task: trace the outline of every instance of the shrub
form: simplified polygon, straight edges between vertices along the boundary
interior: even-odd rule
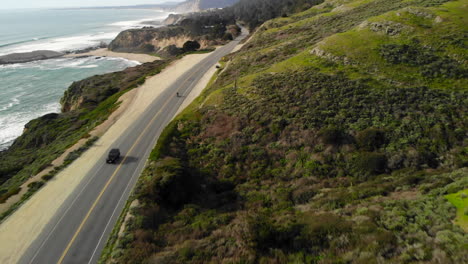
[[[53,178],[55,174],[53,173],[49,173],[47,174],[46,174],[41,177],[43,179],[41,180],[47,181]]]
[[[151,44],[146,44],[142,47],[142,51],[146,53],[151,53],[155,51],[155,46]]]
[[[303,225],[293,221],[286,221],[282,223],[275,223],[272,221],[272,217],[265,214],[258,214],[248,219],[248,236],[247,240],[252,248],[261,252],[267,252],[272,249],[282,249],[288,251],[295,251],[302,248],[304,242],[301,236],[303,229]]]
[[[468,71],[462,68],[461,67],[458,62],[450,58],[439,58],[439,59],[428,64],[423,66],[421,73],[423,76],[431,78],[464,78],[468,77]]]
[[[28,185],[28,192],[33,192],[39,190],[45,183],[42,181],[36,181],[38,182],[33,182],[29,184]]]
[[[179,159],[168,157],[156,163],[156,168],[154,169],[156,176],[151,178],[140,193],[139,198],[145,201],[152,201],[162,206],[166,206],[172,208],[178,208],[190,197],[192,193],[197,191],[197,185],[193,183],[194,178],[190,177],[184,168]]]
[[[374,175],[379,174],[384,172],[386,168],[386,158],[384,154],[377,153],[373,152],[362,152],[357,155],[354,160],[354,167],[356,171],[356,174],[360,174],[364,179],[370,175]]]
[[[325,144],[335,145],[337,146],[342,144],[345,142],[346,136],[345,132],[340,128],[334,126],[330,126],[322,129],[319,131],[319,135],[322,140]]]
[[[293,200],[295,204],[304,204],[308,202],[309,202],[310,199],[315,196],[317,192],[311,187],[307,187],[309,188],[301,188],[297,190],[292,193],[292,200]]]
[[[223,39],[224,40],[233,40],[234,38],[232,34],[227,32],[227,33],[224,34]]]
[[[165,48],[160,52],[163,56],[170,57],[174,57],[179,55],[183,53],[183,49],[178,48],[176,45],[170,45]]]
[[[403,63],[413,65],[415,66],[420,65],[424,65],[432,62],[436,60],[436,57],[431,53],[422,49],[418,46],[414,44],[413,45],[401,44],[403,45],[395,44],[385,44],[380,47],[380,55],[388,62],[395,64],[399,64]]]
[[[190,52],[195,51],[199,49],[200,49],[201,45],[196,41],[188,41],[184,43],[183,48],[184,52]]]
[[[359,147],[366,151],[373,151],[380,148],[384,143],[385,145],[385,133],[383,130],[375,128],[370,128],[359,132],[356,137],[356,140]]]
[[[421,71],[422,75],[429,78],[466,78],[468,75],[468,71],[461,66],[456,60],[448,57],[439,57],[430,49],[421,47],[416,43],[410,45],[405,44],[401,45],[397,44],[385,44],[381,46],[380,51],[381,56],[388,62],[395,64],[406,64],[414,66],[422,66]]]
[[[5,193],[1,195],[0,196],[0,203],[4,203],[12,196],[17,194],[21,191],[21,187],[15,187],[13,188],[12,188]]]
[[[338,236],[343,233],[347,233],[351,231],[351,226],[347,221],[336,215],[331,213],[317,214],[309,213],[304,215],[302,220],[305,224],[303,234],[311,244],[314,249],[319,250],[327,249],[330,245],[331,239]]]

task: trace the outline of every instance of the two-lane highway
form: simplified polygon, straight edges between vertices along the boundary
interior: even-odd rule
[[[96,263],[107,240],[135,184],[156,141],[166,125],[170,122],[185,99],[184,95],[188,95],[209,69],[213,67],[224,56],[230,53],[240,41],[246,36],[245,31],[240,37],[215,51],[206,58],[180,77],[156,99],[133,125],[127,129],[122,137],[118,138],[110,148],[119,148],[123,156],[118,164],[105,164],[105,157],[96,157],[99,161],[65,202],[36,240],[32,244],[22,257],[20,263],[36,263],[40,264],[63,263]],[[176,97],[177,91],[182,97]]]

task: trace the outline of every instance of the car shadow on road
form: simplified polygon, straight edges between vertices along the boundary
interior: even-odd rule
[[[127,156],[126,157],[122,157],[120,161],[119,160],[119,164],[126,165],[124,164],[136,163],[139,159],[137,157]]]

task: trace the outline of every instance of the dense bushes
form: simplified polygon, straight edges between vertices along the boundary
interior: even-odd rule
[[[467,188],[465,165],[467,148],[467,90],[447,91],[430,89],[415,81],[388,85],[385,75],[377,74],[361,80],[351,66],[330,62],[322,68],[322,60],[304,52],[297,56],[291,57],[331,34],[347,30],[362,23],[366,19],[413,4],[434,5],[445,1],[422,1],[376,0],[308,20],[296,20],[299,16],[290,16],[267,23],[241,51],[229,57],[229,65],[205,92],[196,104],[171,123],[153,152],[152,159],[157,162],[177,158],[190,176],[199,179],[191,188],[201,190],[180,205],[162,208],[163,201],[140,199],[143,203],[136,207],[133,222],[127,226],[130,235],[148,234],[149,247],[134,239],[126,240],[124,257],[116,261],[124,264],[141,247],[155,249],[144,259],[160,263],[429,263],[465,263],[468,257],[462,249],[468,236],[452,222],[456,211],[443,197]],[[406,47],[389,46],[382,55],[388,59],[386,67],[402,64],[422,68],[440,59],[431,49],[429,57],[416,42]],[[140,183],[138,193],[146,192],[148,183],[164,174],[151,172],[156,163],[152,163]],[[311,10],[298,15],[304,18],[335,7],[330,3],[319,10]],[[159,219],[158,224],[150,227],[140,224],[141,219]],[[438,80],[424,78],[426,84]]]
[[[252,29],[271,19],[285,15],[305,10],[315,5],[322,3],[324,0],[253,0],[240,0],[238,3],[231,7],[225,8],[223,12],[233,16],[238,20],[245,22]]]
[[[399,64],[401,63],[413,66],[421,66],[420,72],[424,77],[433,78],[466,78],[468,75],[468,70],[463,68],[456,60],[448,57],[441,57],[436,55],[435,51],[420,46],[417,41],[411,45],[405,44],[400,45],[398,44],[383,44],[380,49],[381,56],[388,62],[395,64]]]
[[[346,135],[343,129],[338,128],[333,126],[329,127],[327,127],[322,129],[319,131],[319,135],[325,144],[336,145],[340,145],[344,143],[346,139]]]
[[[356,252],[368,252],[373,256],[400,261],[416,258],[430,259],[427,249],[420,250],[418,245],[399,246],[398,239],[411,241],[410,231],[389,224],[399,225],[395,219],[389,221],[379,217],[383,212],[372,210],[363,214],[347,209],[349,205],[362,203],[374,197],[387,196],[401,188],[408,189],[433,182],[435,178],[413,171],[426,167],[439,168],[441,156],[460,155],[459,148],[466,144],[463,137],[442,133],[434,138],[434,133],[445,126],[466,134],[465,92],[451,93],[420,88],[397,88],[373,89],[364,81],[353,81],[341,75],[325,75],[311,68],[298,71],[262,75],[255,79],[246,96],[233,88],[224,90],[224,102],[219,108],[205,107],[199,109],[200,119],[182,118],[173,122],[161,141],[153,158],[160,161],[146,170],[151,177],[140,184],[139,200],[143,202],[138,211],[143,219],[139,226],[153,231],[151,247],[158,248],[162,240],[172,246],[189,239],[200,242],[163,259],[176,263],[214,260],[220,253],[225,260],[232,257],[245,259],[249,263],[254,259],[287,261],[293,259],[309,263],[326,256],[330,260],[352,259],[365,263],[373,258]],[[344,210],[356,217],[350,224],[342,218],[344,213],[306,214],[299,218],[293,206],[326,210]],[[225,241],[226,237],[234,236],[237,244],[215,245],[213,253],[204,243],[210,239]],[[139,247],[138,242],[130,242],[126,257]],[[399,219],[400,223],[409,223],[413,217]],[[162,249],[154,249],[153,253],[159,256]],[[417,115],[422,109],[426,109],[424,115]],[[388,217],[397,217],[392,211]],[[448,260],[464,257],[459,255]]]
[[[355,159],[353,162],[356,170],[355,174],[359,177],[364,179],[368,176],[385,172],[386,164],[386,159],[385,155],[377,153],[371,153],[366,152],[357,154]]]
[[[399,44],[383,44],[380,48],[380,53],[383,58],[387,61],[394,64],[404,63],[409,64],[415,66],[428,64],[432,62],[438,58],[429,50],[425,50],[416,44],[409,45],[407,44],[397,45]]]
[[[385,133],[383,130],[374,128],[369,128],[364,130],[357,133],[356,138],[357,145],[361,148],[367,151],[373,151],[380,148],[381,146],[385,144],[386,140],[385,137]]]
[[[166,207],[177,208],[183,204],[190,196],[192,192],[196,191],[196,185],[192,185],[193,179],[187,173],[178,159],[167,158],[157,163],[154,173],[158,177],[152,177],[150,181],[147,184],[139,197],[140,200],[145,201],[149,199],[151,201]]]
[[[186,42],[185,42],[183,46],[183,50],[186,52],[190,52],[195,51],[201,48],[200,44],[196,41],[188,41]]]

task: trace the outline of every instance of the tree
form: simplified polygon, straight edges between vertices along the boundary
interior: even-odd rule
[[[151,53],[155,51],[155,49],[154,45],[150,44],[145,44],[143,47],[143,52],[147,53]]]
[[[196,51],[196,50],[200,49],[201,45],[196,41],[189,41],[185,42],[183,46],[183,50],[186,52]]]

